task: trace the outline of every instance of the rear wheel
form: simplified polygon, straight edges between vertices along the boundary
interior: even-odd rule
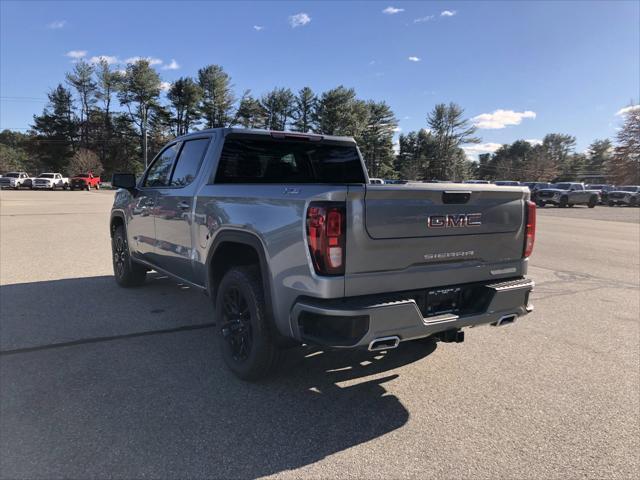
[[[537,206],[541,208],[545,207],[546,203],[544,201],[538,200],[536,203]]]
[[[98,190],[100,189],[100,184],[98,183],[95,184],[95,189]]]
[[[242,380],[258,380],[268,375],[276,364],[279,357],[280,351],[274,342],[268,321],[262,282],[257,267],[233,267],[224,276],[217,290],[216,299],[216,334],[223,358],[229,369]]]
[[[126,287],[140,286],[144,283],[146,276],[146,268],[143,266],[134,262],[130,256],[125,230],[123,225],[118,225],[115,230],[112,239],[112,255],[114,274],[116,282],[121,286]]]
[[[561,197],[558,207],[559,206],[560,208],[564,208],[568,206],[568,197]]]
[[[588,208],[594,208],[597,204],[598,202],[597,197],[591,197],[588,203]]]
[[[608,206],[611,207],[615,206],[615,203],[612,201],[608,201]]]

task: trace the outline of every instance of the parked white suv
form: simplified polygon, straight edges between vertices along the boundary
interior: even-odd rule
[[[40,189],[48,189],[53,190],[57,188],[67,189],[69,185],[69,179],[63,176],[59,173],[43,173],[36,178],[33,182],[33,188]]]

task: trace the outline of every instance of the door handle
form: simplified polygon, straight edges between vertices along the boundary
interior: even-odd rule
[[[178,208],[185,210],[189,209],[190,207],[189,203],[183,201],[178,203]]]

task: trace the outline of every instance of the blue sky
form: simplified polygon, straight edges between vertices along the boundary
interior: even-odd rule
[[[121,63],[138,56],[158,59],[157,68],[165,82],[196,74],[198,68],[210,63],[221,64],[231,76],[238,94],[249,87],[256,96],[278,85],[296,90],[307,85],[319,92],[341,84],[355,88],[361,98],[388,101],[399,119],[403,133],[426,126],[425,117],[435,103],[457,101],[480,128],[483,144],[468,152],[489,151],[517,139],[540,139],[550,131],[576,135],[580,152],[595,138],[613,137],[622,120],[616,112],[640,99],[640,1],[496,2],[203,2],[58,2],[0,2],[0,128],[28,128],[34,113],[41,112],[47,91],[64,79],[64,73],[72,68],[73,55],[87,58],[106,55]]]

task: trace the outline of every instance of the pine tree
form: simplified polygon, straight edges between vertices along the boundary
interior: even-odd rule
[[[161,85],[160,78],[156,71],[150,66],[149,61],[145,59],[141,59],[127,66],[126,72],[123,83],[118,95],[121,104],[127,107],[132,122],[136,124],[140,130],[143,158],[145,169],[148,163],[148,133],[150,111],[158,105]]]
[[[175,127],[175,132],[177,136],[183,135],[189,132],[198,118],[199,114],[198,107],[202,98],[202,89],[193,79],[183,77],[173,83],[167,95],[172,107],[174,115],[172,121]]]
[[[262,96],[260,103],[265,114],[265,121],[264,128],[274,130],[285,130],[292,116],[294,109],[294,95],[290,89],[286,88],[275,88]]]
[[[200,109],[203,116],[206,128],[226,127],[233,121],[233,107],[235,100],[232,90],[231,80],[228,74],[224,72],[223,68],[218,65],[210,65],[202,68],[198,72],[198,81],[199,85],[202,90],[202,99],[200,105]]]
[[[295,107],[293,113],[293,117],[292,130],[296,131],[305,132],[313,131],[313,116],[317,103],[317,98],[313,92],[309,87],[305,87],[300,90],[295,98]]]
[[[608,163],[608,170],[611,177],[614,182],[619,185],[629,184],[636,185],[640,184],[640,106],[629,110],[625,115],[624,123],[622,127],[618,132],[616,136],[616,145],[613,155]]]
[[[75,66],[72,72],[66,74],[67,83],[77,91],[80,108],[80,115],[79,119],[80,133],[80,146],[87,149],[89,145],[89,119],[91,111],[96,102],[96,97],[95,97],[97,86],[93,78],[94,70],[93,66],[81,60]]]

